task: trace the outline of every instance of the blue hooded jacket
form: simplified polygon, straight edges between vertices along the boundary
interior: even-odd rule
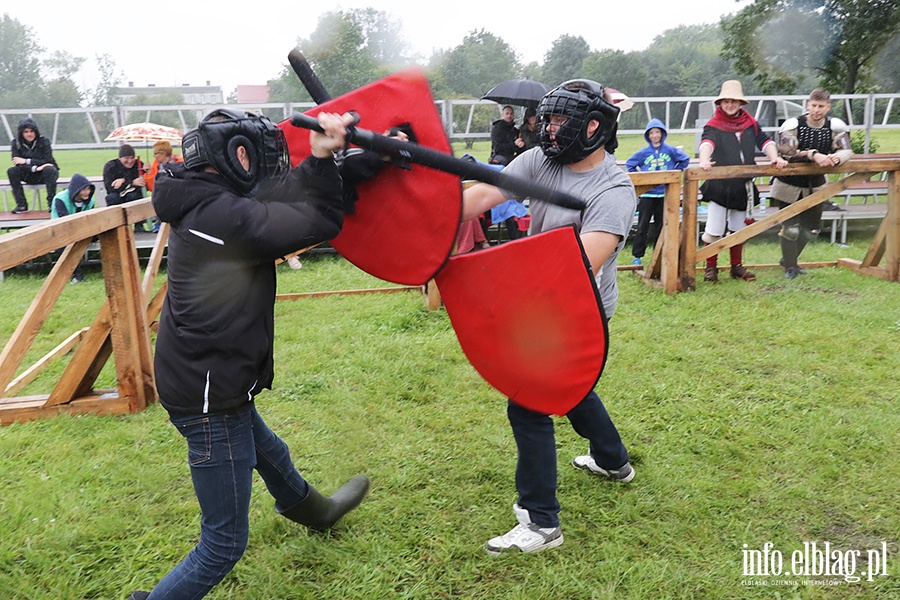
[[[667,129],[661,120],[654,118],[647,123],[644,136],[649,145],[635,153],[626,161],[626,167],[629,172],[644,171],[681,170],[688,166],[690,158],[684,151],[665,143],[667,135]],[[654,148],[649,138],[649,131],[654,128],[660,129],[662,133],[662,139],[659,148]],[[663,197],[665,192],[665,185],[662,184],[641,195],[644,197]]]

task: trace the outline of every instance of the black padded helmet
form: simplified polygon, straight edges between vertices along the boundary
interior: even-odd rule
[[[185,134],[182,141],[182,149],[186,168],[193,169],[208,165],[212,167],[243,193],[248,193],[258,183],[265,178],[279,175],[288,170],[289,158],[284,133],[266,117],[249,112],[226,109],[218,109],[205,116],[198,126]],[[244,169],[237,157],[238,146],[245,146],[251,159],[249,171]]]
[[[538,108],[538,117],[541,124],[541,147],[546,156],[563,164],[567,164],[580,161],[601,147],[609,147],[611,141],[614,148],[619,109],[604,98],[605,88],[600,84],[591,80],[577,79],[564,82],[546,94],[542,99]],[[567,117],[566,122],[557,128],[553,141],[548,129],[552,115],[561,115]],[[591,120],[598,120],[599,126],[592,136],[588,136],[588,126]]]

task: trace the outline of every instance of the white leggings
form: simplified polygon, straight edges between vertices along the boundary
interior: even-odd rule
[[[724,236],[726,232],[726,224],[729,232],[736,232],[741,230],[746,227],[745,219],[747,215],[745,210],[728,209],[714,202],[708,202],[708,208],[707,219],[704,232],[704,241],[711,243]]]

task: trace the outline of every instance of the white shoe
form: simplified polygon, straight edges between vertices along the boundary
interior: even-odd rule
[[[623,483],[628,483],[634,478],[635,472],[629,462],[618,469],[604,469],[597,464],[592,456],[588,455],[581,456],[576,456],[572,461],[572,465],[577,468],[599,476]]]
[[[302,264],[297,256],[293,256],[286,261],[292,269],[297,270],[302,269]]]
[[[541,528],[531,522],[529,512],[514,503],[513,508],[519,524],[507,533],[501,536],[493,538],[487,542],[485,548],[488,553],[495,554],[518,551],[528,553],[556,547],[561,545],[564,540],[560,527],[550,528]]]

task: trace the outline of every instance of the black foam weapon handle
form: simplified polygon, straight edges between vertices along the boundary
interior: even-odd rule
[[[316,104],[322,104],[332,99],[325,88],[321,81],[313,70],[303,54],[296,48],[289,52],[288,57],[289,62],[292,68]]]
[[[586,206],[583,200],[551,188],[523,179],[516,177],[477,163],[457,158],[445,153],[412,142],[400,140],[355,127],[347,127],[347,138],[349,142],[365,149],[374,151],[401,162],[413,163],[456,175],[462,178],[480,181],[517,193],[521,198],[529,197],[539,199],[568,209],[583,210]],[[317,119],[301,113],[295,113],[291,119],[291,125],[320,132],[322,131]]]

